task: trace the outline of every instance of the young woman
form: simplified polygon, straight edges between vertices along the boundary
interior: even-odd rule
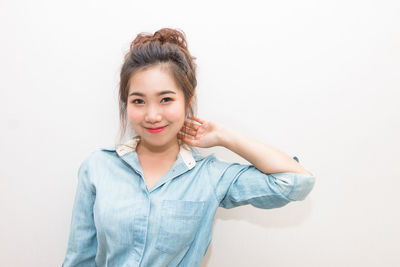
[[[300,165],[296,157],[292,158],[279,150],[250,138],[224,125],[196,117],[193,110],[196,84],[196,64],[187,47],[184,33],[179,30],[164,28],[152,34],[140,33],[132,43],[121,70],[119,98],[122,136],[126,133],[127,124],[137,134],[125,143],[92,152],[82,163],[78,172],[78,184],[73,209],[68,247],[63,266],[107,266],[111,267],[132,266],[199,266],[212,238],[212,224],[218,206],[228,209],[247,204],[263,209],[279,208],[291,202],[305,199],[314,186],[315,177]],[[222,145],[246,159],[251,165],[221,161],[214,154],[202,157],[194,147],[208,148]]]

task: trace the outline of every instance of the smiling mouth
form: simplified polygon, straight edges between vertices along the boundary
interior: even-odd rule
[[[155,130],[160,129],[165,127],[167,126],[161,126],[163,127],[153,128],[146,128],[145,126],[146,129]]]
[[[164,127],[154,128],[146,128],[147,131],[153,134],[159,133],[163,131],[166,127],[167,126],[162,126]]]

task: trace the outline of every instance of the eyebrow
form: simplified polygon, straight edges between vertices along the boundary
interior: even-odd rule
[[[173,91],[167,90],[166,91],[162,91],[157,94],[159,96],[161,95],[173,93],[171,94],[177,94]],[[128,95],[130,96],[135,95],[143,97],[146,96],[142,93],[138,92],[132,92],[132,93]]]

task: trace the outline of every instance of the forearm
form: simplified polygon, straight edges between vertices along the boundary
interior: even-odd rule
[[[275,148],[251,138],[226,126],[224,126],[222,131],[220,131],[219,138],[221,146],[223,146],[241,156],[261,171],[268,174],[272,173],[287,172],[297,173],[312,176],[307,170],[291,157]]]

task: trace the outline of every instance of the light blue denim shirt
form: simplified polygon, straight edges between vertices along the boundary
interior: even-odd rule
[[[200,266],[201,261],[207,250],[212,237],[212,226],[217,207],[228,209],[247,204],[263,209],[279,208],[293,201],[304,200],[314,186],[315,177],[290,172],[267,174],[260,171],[252,165],[226,162],[216,158],[214,153],[205,157],[184,144],[180,146],[180,151],[175,162],[169,171],[149,191],[143,178],[143,172],[135,150],[138,139],[134,138],[127,143],[111,148],[98,149],[86,157],[79,168],[78,175],[78,183],[73,207],[67,251],[62,267],[87,266],[127,267]]]

